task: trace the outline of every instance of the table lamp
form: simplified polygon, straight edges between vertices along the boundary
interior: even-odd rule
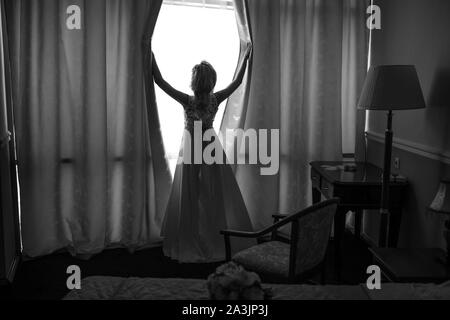
[[[425,101],[417,73],[415,67],[411,65],[382,65],[380,66],[371,67],[366,78],[358,104],[358,109],[381,111],[388,111],[387,116],[387,128],[385,134],[385,146],[382,185],[381,206],[380,212],[381,216],[379,247],[385,247],[388,243],[389,227],[389,186],[391,174],[391,165],[393,134],[392,128],[393,110],[405,110],[425,108]],[[386,224],[388,228],[383,228]]]
[[[438,214],[447,215],[448,219],[445,224],[446,229],[444,231],[444,237],[446,241],[447,249],[447,264],[450,265],[450,180],[442,180],[439,187],[438,191],[432,203],[429,208],[430,211]]]

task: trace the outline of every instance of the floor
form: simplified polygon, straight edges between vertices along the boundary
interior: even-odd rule
[[[194,278],[205,279],[212,273],[219,264],[181,264],[164,257],[161,248],[154,248],[132,254],[125,250],[109,250],[86,261],[78,260],[67,254],[56,254],[31,261],[23,262],[19,267],[14,284],[4,294],[7,298],[20,299],[46,300],[62,299],[67,293],[66,281],[68,276],[65,271],[69,265],[78,265],[82,271],[82,278],[95,275],[126,277]],[[346,284],[358,284],[366,281],[366,270],[371,261],[371,257],[365,244],[348,233],[344,237],[343,269],[342,282]],[[327,284],[337,284],[334,274],[334,267],[333,246],[331,242],[327,255]]]

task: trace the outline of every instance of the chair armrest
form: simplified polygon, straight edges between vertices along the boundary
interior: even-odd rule
[[[290,219],[284,219],[280,221],[269,227],[257,232],[245,232],[230,230],[223,230],[219,233],[221,234],[228,238],[232,236],[235,237],[254,238],[258,238],[273,232],[288,224],[292,223],[292,218]]]
[[[232,237],[249,238],[253,238],[258,239],[265,235],[270,234],[268,233],[274,232],[281,227],[292,222],[292,221],[288,220],[284,220],[277,223],[270,227],[258,232],[248,232],[229,230],[223,230],[219,233],[224,236],[225,244],[226,261],[231,261],[231,242],[230,238]],[[274,240],[274,235],[272,235],[272,239]]]
[[[274,220],[274,223],[277,223],[282,220],[288,217],[290,215],[275,214],[273,215],[272,216]],[[276,241],[278,237],[278,230],[274,230],[272,233],[272,238],[271,236],[272,241]]]
[[[275,223],[279,221],[284,219],[290,215],[277,214],[273,214],[275,215],[272,215],[272,219],[273,218]]]
[[[223,230],[219,233],[229,238],[231,236],[237,237],[254,238],[258,238],[273,232],[291,223],[295,220],[297,220],[302,217],[324,207],[334,203],[339,204],[339,199],[335,198],[330,200],[317,204],[302,211],[294,215],[286,216],[282,216],[283,218],[282,220],[269,227],[257,232],[245,232],[229,230]]]
[[[259,233],[257,232],[247,232],[231,230],[224,230],[220,231],[220,234],[225,236],[229,236],[245,238],[257,238],[259,237]]]

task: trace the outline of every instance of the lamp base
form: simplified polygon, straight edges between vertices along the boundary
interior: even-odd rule
[[[388,120],[387,123],[387,128],[385,134],[385,147],[384,154],[383,177],[382,181],[381,204],[381,210],[380,208],[381,216],[379,245],[380,248],[389,247],[389,191],[391,176],[391,162],[392,154],[393,134],[392,127],[393,113],[390,109],[387,115]]]

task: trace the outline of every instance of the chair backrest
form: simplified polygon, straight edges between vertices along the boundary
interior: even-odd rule
[[[297,227],[293,224],[292,232],[291,236],[297,231],[295,254],[295,274],[297,275],[310,270],[316,267],[324,260],[328,244],[332,226],[338,203],[337,198],[312,207],[305,210],[303,216],[301,213],[299,216]]]

